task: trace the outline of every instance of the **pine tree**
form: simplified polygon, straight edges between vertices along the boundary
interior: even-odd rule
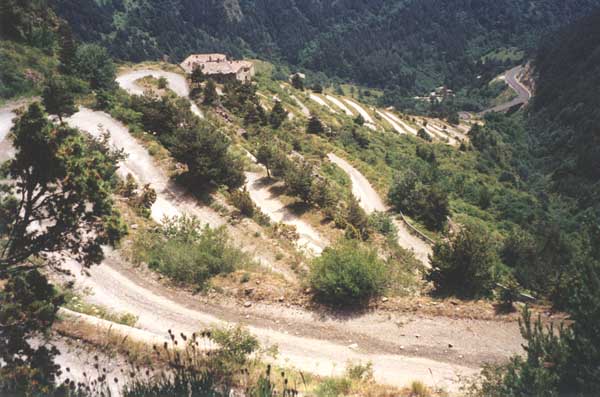
[[[212,106],[214,104],[218,101],[218,94],[216,90],[216,86],[215,82],[211,79],[209,79],[206,83],[206,84],[203,91],[204,100],[203,98],[203,104],[208,106]]]
[[[324,132],[324,128],[322,123],[319,118],[315,115],[312,115],[310,119],[309,120],[307,127],[307,131],[308,133],[317,134],[321,134]]]
[[[69,117],[77,111],[74,101],[74,97],[70,91],[67,83],[64,78],[56,76],[50,77],[47,85],[42,94],[43,102],[46,109],[50,114],[57,115],[62,125],[63,122],[63,117]]]
[[[280,127],[283,122],[287,117],[288,113],[283,107],[280,100],[276,102],[274,106],[269,117],[269,122],[272,127],[276,129]]]
[[[354,123],[360,126],[364,125],[365,124],[365,120],[363,116],[360,114],[354,119]]]
[[[256,156],[257,161],[265,166],[267,171],[267,175],[270,179],[271,175],[271,169],[273,162],[275,158],[275,149],[273,145],[266,142],[262,142],[258,148]]]
[[[59,71],[64,74],[68,74],[72,73],[73,68],[73,64],[75,60],[76,52],[77,47],[73,37],[72,31],[69,25],[65,22],[61,22],[58,30],[60,50],[59,51],[59,59],[60,63],[59,67]]]
[[[358,201],[354,196],[351,196],[348,201],[348,204],[346,216],[346,220],[348,225],[347,229],[347,233],[348,237],[354,238],[358,238],[362,240],[368,239],[369,235],[368,217]]]
[[[302,77],[297,73],[292,76],[291,83],[294,88],[300,90],[304,90],[304,83]]]
[[[198,87],[200,86],[203,81],[204,83],[205,77],[205,76],[201,68],[199,67],[195,67],[192,71],[190,78],[191,81],[193,86]]]

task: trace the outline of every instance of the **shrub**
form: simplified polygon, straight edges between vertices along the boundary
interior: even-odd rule
[[[428,142],[430,142],[433,140],[430,134],[426,132],[426,130],[422,128],[417,132],[417,136],[422,139]]]
[[[280,101],[276,101],[276,102],[269,116],[269,122],[272,127],[276,129],[280,127],[287,117],[288,113],[283,107]]]
[[[386,213],[377,211],[372,213],[369,217],[368,223],[371,228],[376,231],[394,240],[397,238],[397,234],[398,232],[397,228],[393,222],[392,218]]]
[[[398,175],[389,192],[388,199],[396,209],[420,220],[429,228],[435,230],[441,230],[444,226],[448,216],[450,215],[448,194],[436,184],[418,175],[410,169]]]
[[[131,197],[135,196],[136,192],[139,187],[137,182],[131,173],[127,173],[126,179],[121,190],[122,195],[125,197]]]
[[[338,198],[336,194],[332,188],[330,182],[326,179],[322,178],[318,178],[312,181],[310,196],[310,201],[318,206],[322,209],[329,209],[335,207],[338,200]]]
[[[346,210],[346,235],[350,238],[362,239],[363,241],[368,239],[370,234],[367,215],[360,205],[359,201],[352,195],[348,200],[348,206]]]
[[[512,277],[507,277],[507,279],[503,281],[503,285],[499,289],[497,296],[498,300],[498,309],[502,312],[506,312],[506,313],[515,311],[514,302],[518,299],[519,295],[519,286],[516,280]]]
[[[158,88],[161,89],[166,89],[168,86],[168,80],[164,77],[162,76],[158,79],[157,84]]]
[[[313,177],[313,167],[307,162],[303,162],[300,164],[289,163],[284,175],[284,181],[290,193],[298,197],[303,201],[307,203],[310,203]]]
[[[324,302],[338,305],[362,303],[370,298],[379,294],[384,290],[386,278],[386,266],[378,257],[376,250],[368,248],[354,241],[344,240],[334,246],[327,248],[320,257],[315,258],[310,269],[309,281],[317,299]]]
[[[372,362],[369,362],[365,364],[360,363],[353,365],[348,365],[346,369],[346,373],[349,378],[355,380],[369,380],[373,378],[373,366]]]
[[[211,229],[207,226],[202,228],[196,218],[183,216],[164,220],[164,227],[157,231],[141,233],[134,248],[142,260],[147,261],[150,267],[162,273],[176,281],[201,286],[211,277],[223,273],[229,273],[239,268],[248,260],[245,254],[233,246],[227,233],[224,228]]]
[[[300,90],[304,90],[304,82],[302,77],[297,73],[295,73],[291,78],[291,83],[294,88]]]
[[[427,397],[431,396],[431,392],[429,389],[423,382],[419,381],[413,381],[410,388],[411,392],[410,396],[413,397]]]
[[[470,298],[489,297],[494,286],[495,272],[500,265],[500,261],[494,243],[488,233],[483,227],[468,225],[461,230],[456,237],[449,241],[441,241],[434,246],[431,260],[432,268],[426,276],[427,280],[433,282],[437,292],[446,295],[453,295],[464,298]]]
[[[365,120],[363,116],[360,114],[354,119],[354,123],[360,126],[364,125],[365,124]]]
[[[322,134],[324,131],[324,127],[321,121],[316,115],[312,115],[309,120],[307,126],[307,133],[316,134]]]
[[[331,378],[327,379],[320,383],[315,393],[317,397],[335,397],[347,395],[351,388],[351,383],[349,379],[343,378]]]
[[[255,213],[255,206],[248,192],[244,186],[244,190],[236,190],[231,193],[231,201],[234,206],[245,216],[252,218]]]

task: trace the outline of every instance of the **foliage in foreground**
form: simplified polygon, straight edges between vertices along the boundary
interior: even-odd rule
[[[43,342],[44,334],[52,325],[59,307],[62,303],[62,298],[48,282],[45,277],[36,270],[12,276],[0,291],[0,395],[8,394],[23,395],[39,394],[44,395],[55,388],[55,378],[60,368],[54,364],[54,358],[59,353],[56,348]],[[43,343],[32,343],[36,339]]]
[[[11,135],[16,154],[5,166],[9,177],[17,182],[13,184],[6,182],[0,184],[0,235],[3,248],[0,257],[0,270],[3,274],[16,268],[31,266],[26,261],[33,256],[51,252],[66,251],[85,264],[97,263],[103,258],[101,244],[115,244],[126,232],[126,227],[122,222],[117,211],[113,209],[111,196],[115,183],[115,173],[120,154],[109,150],[105,142],[91,139],[73,129],[52,124],[40,103],[33,103],[16,122]],[[42,221],[46,228],[35,227]]]
[[[344,240],[326,249],[321,256],[314,259],[310,270],[309,281],[317,299],[326,303],[337,304],[344,304],[363,303],[370,298],[383,292],[386,285],[386,264],[378,258],[376,250],[368,248],[354,241]]]

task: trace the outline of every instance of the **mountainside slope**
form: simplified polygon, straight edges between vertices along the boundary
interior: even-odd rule
[[[443,83],[456,87],[475,82],[478,74],[497,64],[504,64],[505,60],[488,61],[484,68],[481,64],[481,57],[499,49],[514,47],[524,51],[533,48],[539,36],[588,13],[600,4],[599,0],[557,1],[502,0],[497,2],[471,1],[409,0],[400,2],[388,0],[361,2],[348,0],[332,2],[317,0],[304,1],[290,0],[213,1],[169,0],[105,1],[101,3],[95,1],[51,0],[58,14],[69,20],[81,39],[102,42],[119,58],[136,61],[168,55],[177,62],[191,52],[224,51],[236,56],[257,54],[364,84],[383,87],[397,86],[408,92],[423,92]]]
[[[595,14],[549,38],[541,49],[535,63],[538,76],[536,83],[536,95],[533,104],[533,112],[532,124],[534,125],[535,139],[539,142],[540,152],[546,171],[552,173],[556,188],[560,191],[580,200],[584,206],[596,204],[600,189],[592,187],[600,181],[600,112],[598,106],[600,87],[600,11]]]

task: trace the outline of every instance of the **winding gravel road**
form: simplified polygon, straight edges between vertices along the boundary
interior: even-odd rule
[[[352,111],[341,101],[335,97],[330,95],[326,95],[326,98],[330,101],[347,115],[352,117],[353,115]]]
[[[297,243],[298,247],[310,254],[314,254],[319,255],[329,243],[326,239],[319,234],[316,230],[307,223],[300,219],[288,209],[286,205],[281,202],[271,190],[275,186],[267,177],[267,173],[257,172],[245,172],[247,181],[246,188],[253,201],[259,208],[264,213],[274,222],[280,222],[295,227],[299,237]]]
[[[246,172],[246,187],[253,201],[271,220],[294,226],[299,234],[298,246],[302,249],[306,249],[313,254],[320,254],[328,242],[323,238],[309,225],[290,212],[283,203],[269,191],[270,185],[265,182],[266,172],[261,166],[262,172]],[[101,124],[110,124],[112,129],[118,132],[118,141],[115,146],[125,149],[125,153],[134,153],[134,157],[125,162],[131,168],[133,162],[139,166],[131,174],[141,175],[145,170],[155,166],[151,165],[152,160],[146,150],[133,139],[128,133],[125,126],[100,114],[91,114],[87,112],[76,119],[79,127],[85,130],[94,129],[94,125]],[[148,75],[163,77],[167,80],[171,89],[180,96],[187,98],[189,90],[186,81],[182,76],[175,73],[152,70],[139,70],[122,73],[117,79],[117,83],[124,89],[132,94],[143,93],[143,89],[137,85],[136,81]],[[170,182],[169,190],[178,189],[176,194],[165,200],[157,201],[152,210],[154,219],[160,221],[163,215],[173,216],[177,214],[177,208],[169,205],[175,197],[180,197],[184,193]],[[160,169],[154,169],[148,183],[156,185],[155,189],[163,191],[168,182]],[[293,97],[303,108],[303,113],[310,115],[309,111],[297,98]],[[186,208],[188,213],[197,213],[197,207]],[[219,220],[223,223],[222,219],[213,213],[209,219]],[[202,220],[204,215],[197,214]],[[160,199],[165,197],[159,194]]]
[[[352,184],[352,190],[353,194],[359,201],[362,208],[369,214],[375,211],[386,212],[390,209],[384,202],[365,177],[349,163],[345,160],[332,153],[327,156],[332,162],[344,170],[350,177]],[[407,226],[403,222],[393,219],[398,231],[398,241],[399,245],[406,249],[413,251],[415,257],[428,267],[430,266],[429,260],[429,256],[432,252],[431,246],[410,232]]]
[[[142,340],[159,340],[166,337],[166,329],[172,329],[176,334],[196,332],[208,326],[242,323],[256,336],[264,346],[277,345],[279,353],[277,361],[281,365],[322,375],[343,374],[347,363],[372,362],[376,381],[401,387],[418,378],[431,386],[443,387],[452,391],[457,389],[457,376],[474,375],[481,360],[501,360],[510,352],[518,351],[520,339],[513,339],[518,330],[514,324],[509,327],[483,321],[460,321],[400,316],[395,322],[382,315],[368,314],[346,319],[324,318],[302,310],[258,305],[250,308],[224,305],[217,302],[203,302],[180,291],[166,289],[155,281],[127,269],[117,254],[109,254],[104,264],[89,269],[90,277],[82,276],[77,263],[71,262],[66,266],[78,277],[77,286],[93,292],[86,300],[119,312],[135,313],[138,317],[136,328],[130,330],[120,327],[121,331],[129,333]],[[473,335],[474,340],[467,344],[456,337],[459,333],[463,335]],[[448,351],[448,341],[457,346],[454,351]],[[480,333],[484,333],[488,342],[483,341]],[[403,324],[399,329],[398,320]],[[481,354],[482,347],[487,353]]]
[[[381,117],[392,126],[393,129],[400,134],[407,134],[407,131],[394,120],[385,113],[381,111],[377,110],[378,115]]]
[[[189,87],[186,79],[183,75],[168,71],[149,69],[142,69],[140,70],[127,71],[119,75],[116,80],[120,87],[134,95],[143,95],[144,91],[143,87],[139,86],[136,81],[147,76],[151,76],[157,79],[163,77],[168,80],[168,87],[178,95],[185,98],[189,98]],[[192,112],[203,119],[203,114],[196,104],[190,101]]]
[[[290,309],[283,306],[249,308],[221,306],[216,302],[204,302],[182,291],[167,289],[149,277],[139,274],[121,259],[118,253],[109,251],[105,262],[89,270],[89,277],[83,275],[78,263],[69,260],[66,265],[77,277],[77,287],[94,292],[85,300],[103,305],[112,310],[131,313],[139,316],[138,327],[146,338],[164,338],[166,329],[170,328],[176,332],[193,332],[210,325],[243,322],[265,345],[278,344],[280,364],[323,375],[343,374],[347,362],[373,362],[375,379],[379,382],[403,387],[417,378],[432,386],[446,388],[451,391],[458,390],[457,375],[474,375],[483,361],[503,359],[519,349],[518,329],[515,324],[507,325],[491,322],[438,318],[404,317],[395,322],[389,317],[372,313],[343,319],[324,316],[298,309]],[[105,130],[110,130],[112,144],[125,150],[129,156],[122,163],[119,172],[123,175],[131,172],[141,183],[150,183],[157,191],[158,199],[152,209],[152,217],[159,222],[164,215],[180,214],[184,212],[198,215],[203,221],[214,226],[223,225],[224,219],[208,208],[198,206],[196,200],[174,185],[146,151],[129,133],[126,127],[106,114],[83,108],[69,119],[68,123],[97,136]],[[385,209],[385,205],[364,177],[343,159],[333,157],[333,161],[351,175],[354,193],[369,210]],[[0,138],[4,138],[10,129],[12,122],[12,108],[4,107],[0,110]],[[131,87],[138,78],[148,75],[148,71],[136,71],[138,77],[121,76],[120,84]],[[259,183],[261,172],[249,176],[249,188]],[[448,351],[448,341],[461,345],[460,350]],[[0,157],[9,155],[8,148],[0,145]],[[320,237],[305,234],[317,243],[321,243]],[[469,343],[464,343],[460,338],[466,335],[470,336]],[[400,244],[412,245],[417,243],[407,241]],[[266,194],[259,186],[257,192]]]
[[[318,95],[313,93],[310,93],[310,99],[329,110],[331,112],[335,114],[337,113],[325,100]]]
[[[383,111],[389,118],[393,120],[397,123],[405,129],[403,130],[405,130],[414,135],[417,135],[417,130],[406,123],[401,119],[397,116],[391,112],[387,111]]]

